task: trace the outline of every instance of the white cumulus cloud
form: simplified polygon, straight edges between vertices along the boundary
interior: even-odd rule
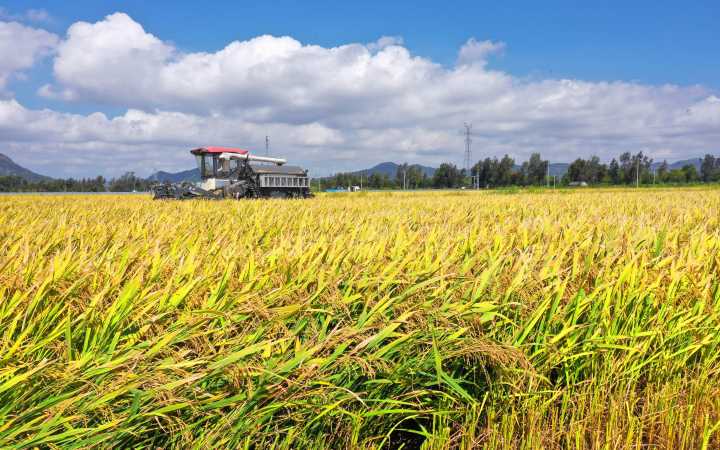
[[[26,26],[17,22],[10,22],[0,21],[0,92],[4,90],[10,76],[33,66],[37,60],[49,54],[58,43],[58,36],[43,30]]]
[[[505,48],[505,44],[501,42],[494,42],[487,40],[481,41],[471,38],[460,49],[458,57],[458,65],[480,64],[484,66],[487,62],[487,59],[490,55],[502,52]]]

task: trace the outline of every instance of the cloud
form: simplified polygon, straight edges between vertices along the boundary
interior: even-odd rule
[[[4,90],[8,80],[13,75],[17,75],[19,71],[30,68],[41,58],[51,53],[59,41],[57,36],[44,30],[28,27],[16,22],[6,22],[0,21],[0,67],[0,93]]]
[[[390,46],[401,46],[405,43],[401,36],[383,36],[376,41],[367,45],[368,50],[372,52],[378,51]]]
[[[130,168],[146,174],[153,168],[170,170],[186,168],[193,163],[185,151],[195,145],[212,144],[234,145],[263,150],[265,135],[270,135],[272,152],[325,173],[360,168],[386,160],[432,164],[462,160],[463,143],[458,131],[466,120],[474,124],[474,158],[510,154],[521,160],[535,150],[557,162],[595,154],[606,160],[624,151],[642,151],[676,160],[714,150],[720,136],[720,101],[715,93],[698,86],[653,86],[627,82],[593,82],[563,79],[525,80],[488,67],[488,57],[505,49],[504,43],[469,39],[459,50],[457,63],[450,68],[411,53],[397,37],[384,37],[370,44],[349,44],[331,47],[304,44],[291,37],[261,36],[243,41],[233,41],[217,51],[187,53],[154,35],[124,13],[114,14],[94,23],[78,22],[70,26],[53,59],[54,83],[41,87],[38,94],[64,101],[107,105],[127,111],[114,118],[102,113],[80,115],[48,110],[32,110],[11,99],[0,103],[0,135],[6,152],[37,169],[62,167],[66,174],[115,174]],[[42,155],[42,161],[34,162],[34,155]]]
[[[318,123],[312,123],[296,126],[281,123],[267,124],[256,124],[229,116],[205,116],[169,111],[155,111],[151,113],[134,109],[129,110],[123,115],[111,118],[100,112],[87,115],[66,113],[50,110],[34,110],[26,108],[15,100],[0,100],[0,136],[2,136],[3,152],[12,155],[18,162],[42,173],[49,173],[59,176],[89,176],[95,174],[117,175],[127,171],[137,171],[145,176],[155,169],[178,170],[185,169],[194,162],[187,152],[190,148],[215,143],[228,143],[255,149],[263,147],[265,133],[270,135],[273,155],[277,152],[292,159],[311,163],[322,159],[326,146],[343,145],[343,134]]]
[[[173,48],[149,34],[145,33],[141,25],[134,21],[128,15],[118,13],[108,16],[105,20],[92,24],[85,22],[77,22],[69,27],[66,38],[58,47],[54,65],[54,72],[57,79],[68,88],[59,93],[50,86],[43,87],[39,94],[66,99],[83,98],[119,104],[124,103],[129,99],[143,97],[142,101],[130,103],[149,104],[153,93],[158,87],[157,71],[173,54]],[[80,80],[73,80],[77,75]]]
[[[11,13],[4,8],[0,7],[0,20],[6,21],[31,22],[41,22],[48,23],[53,21],[52,17],[45,9],[30,9],[20,14],[15,14]]]
[[[462,46],[459,52],[457,64],[460,65],[468,65],[477,64],[484,65],[487,63],[487,59],[490,55],[503,52],[505,48],[505,44],[502,42],[493,42],[488,40],[482,41],[478,41],[474,38],[471,38]]]
[[[42,9],[29,9],[25,14],[28,20],[34,22],[46,22],[44,23],[52,22],[52,18],[50,14],[46,10]]]
[[[428,60],[411,56],[396,38],[382,38],[371,45],[351,44],[332,48],[304,45],[290,37],[261,36],[245,41],[234,41],[215,53],[183,53],[149,33],[125,14],[116,13],[95,24],[79,22],[71,26],[64,41],[60,45],[54,63],[54,73],[58,87],[51,86],[43,89],[41,94],[51,96],[64,91],[63,97],[144,109],[162,108],[205,113],[240,110],[250,117],[281,118],[288,122],[308,122],[340,112],[362,111],[403,91],[415,89],[422,81],[419,77],[432,77],[434,71],[440,73],[440,67]]]

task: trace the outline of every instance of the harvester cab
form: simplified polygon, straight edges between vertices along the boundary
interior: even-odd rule
[[[297,166],[288,166],[285,159],[252,155],[248,150],[226,147],[202,147],[191,150],[196,159],[200,176],[200,183],[190,183],[172,184],[166,183],[153,186],[154,199],[172,198],[176,199],[195,198],[219,199],[224,198],[306,198],[312,196],[307,171]]]

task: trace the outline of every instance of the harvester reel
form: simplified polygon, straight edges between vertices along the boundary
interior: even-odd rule
[[[176,199],[180,200],[185,199],[194,199],[198,198],[211,199],[215,199],[219,198],[217,195],[209,191],[204,190],[189,182],[177,183],[166,183],[155,184],[151,188],[153,195],[153,199]]]

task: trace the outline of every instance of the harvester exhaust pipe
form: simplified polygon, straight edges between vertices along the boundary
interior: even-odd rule
[[[248,153],[247,154],[227,153],[223,153],[218,157],[221,159],[231,159],[252,161],[265,162],[272,163],[280,166],[286,163],[286,160],[282,158],[276,158],[261,156],[252,155]]]

